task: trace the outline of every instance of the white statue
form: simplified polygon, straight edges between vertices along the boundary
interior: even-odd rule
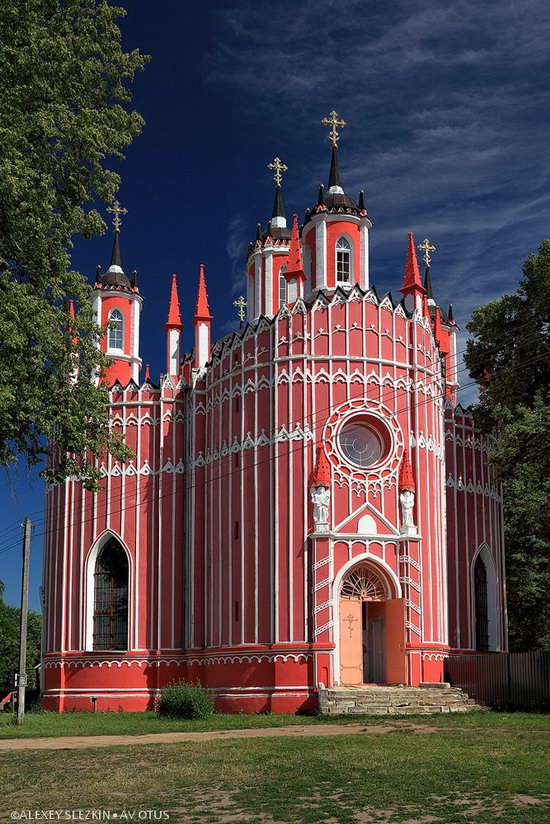
[[[398,499],[401,501],[402,525],[407,531],[411,526],[414,530],[413,508],[414,510],[414,493],[409,489],[402,489]]]
[[[313,505],[313,518],[316,532],[321,532],[328,531],[329,506],[330,500],[330,492],[328,488],[323,486],[311,486],[311,498]]]

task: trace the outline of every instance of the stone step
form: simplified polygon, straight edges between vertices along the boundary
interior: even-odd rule
[[[334,714],[362,714],[371,715],[398,714],[409,715],[475,711],[479,709],[474,700],[458,688],[443,684],[432,684],[419,687],[369,685],[354,687],[336,687],[319,690],[319,709],[321,713]]]

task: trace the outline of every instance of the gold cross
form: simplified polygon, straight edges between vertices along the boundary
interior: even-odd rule
[[[119,200],[114,200],[112,206],[107,207],[107,212],[114,214],[113,220],[113,224],[115,231],[119,232],[122,223],[120,215],[127,214],[128,210],[120,206]]]
[[[247,305],[245,298],[241,295],[237,300],[233,301],[233,305],[238,308],[237,309],[241,325],[243,323],[245,316],[245,308]]]
[[[424,253],[423,259],[427,267],[431,266],[430,265],[431,259],[430,252],[436,251],[436,247],[430,244],[429,240],[427,238],[420,244],[419,244],[417,248],[422,251],[423,249]]]
[[[338,115],[336,111],[332,110],[328,118],[326,117],[320,122],[324,125],[328,125],[332,127],[329,133],[329,137],[332,147],[336,148],[339,137],[337,127],[344,128],[347,122],[342,119],[338,119]]]
[[[287,165],[281,162],[281,160],[279,157],[275,157],[273,161],[267,165],[267,168],[274,170],[274,179],[277,186],[280,186],[282,181],[282,172],[287,171],[288,169]]]

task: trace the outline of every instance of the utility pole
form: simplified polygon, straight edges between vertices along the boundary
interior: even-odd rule
[[[22,575],[21,602],[20,631],[19,668],[17,690],[18,694],[17,707],[17,724],[19,725],[23,723],[25,711],[25,693],[27,682],[26,666],[27,644],[28,593],[29,587],[29,565],[30,555],[31,521],[29,517],[25,517],[23,525]]]

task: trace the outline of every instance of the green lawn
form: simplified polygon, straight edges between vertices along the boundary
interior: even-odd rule
[[[550,819],[550,717],[478,713],[470,716],[442,716],[393,721],[396,730],[385,734],[356,734],[331,738],[251,739],[87,750],[5,752],[0,754],[2,785],[0,816],[9,817],[13,810],[110,810],[127,821],[135,810],[167,811],[172,822],[200,824],[357,824],[405,822],[412,824],[476,822],[511,822],[539,824]],[[204,727],[264,725],[291,721],[288,717],[262,716],[217,716]],[[109,718],[82,719],[72,716],[57,717],[60,724],[104,724]],[[135,716],[124,717],[133,731],[150,731],[154,718],[145,716],[141,728]],[[418,723],[446,728],[436,731],[418,732]],[[158,722],[157,729],[175,729],[174,722]],[[51,716],[29,716],[31,725],[44,718],[51,724]],[[292,719],[293,723],[319,723],[314,719]],[[109,717],[120,728],[122,715]],[[387,719],[370,719],[378,724]]]
[[[155,716],[154,712],[132,713],[96,713],[71,712],[62,714],[41,712],[28,712],[23,726],[15,726],[10,713],[0,713],[0,739],[11,738],[98,735],[135,735],[160,732],[218,730],[328,723],[401,724],[402,720],[395,716],[323,716],[216,714],[203,721],[184,721]],[[428,716],[405,716],[410,723],[448,728],[493,728],[550,731],[550,714],[504,713],[475,712],[470,714],[439,714]]]

